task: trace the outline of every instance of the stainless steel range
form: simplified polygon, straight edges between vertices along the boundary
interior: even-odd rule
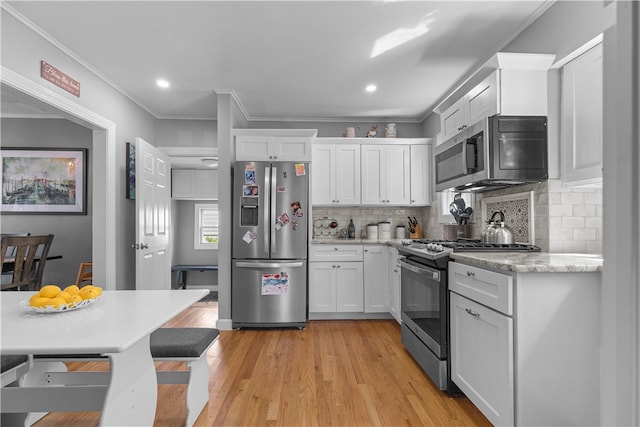
[[[403,246],[397,249],[402,257],[399,262],[402,269],[401,280],[401,336],[403,344],[438,387],[450,394],[458,394],[459,390],[451,380],[449,361],[450,355],[449,344],[449,300],[447,267],[451,252],[470,251],[515,251],[540,252],[540,247],[526,244],[487,244],[476,240],[464,239],[455,241],[411,240],[403,242]]]

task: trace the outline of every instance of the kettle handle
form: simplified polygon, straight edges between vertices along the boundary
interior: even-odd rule
[[[490,220],[492,222],[494,222],[494,219],[497,214],[499,214],[501,219],[500,220],[503,224],[505,221],[505,216],[503,212],[501,211],[495,211],[492,216]]]

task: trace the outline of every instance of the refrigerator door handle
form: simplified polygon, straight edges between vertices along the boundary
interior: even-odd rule
[[[236,266],[240,268],[298,268],[304,266],[304,262],[288,262],[284,263],[280,262],[245,262],[237,261]]]
[[[271,244],[271,258],[276,252],[276,217],[277,181],[277,167],[272,165],[271,170],[271,186],[270,190],[271,204],[271,234],[270,238]]]
[[[265,168],[265,175],[264,189],[265,193],[267,193],[270,186],[270,181],[271,177],[270,172],[270,165]],[[269,215],[269,210],[266,206],[263,210],[264,216],[264,221],[263,230],[270,226]],[[268,256],[269,252],[270,232],[264,239],[264,243],[263,247],[264,249],[264,253]],[[265,204],[272,201],[267,199],[267,195],[268,194],[263,194]]]

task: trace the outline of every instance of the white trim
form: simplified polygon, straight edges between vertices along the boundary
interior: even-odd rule
[[[245,119],[245,120],[250,121],[248,112],[246,110],[240,101],[239,98],[233,89],[222,89],[218,90],[215,90],[216,97],[217,96],[222,94],[225,95],[229,95],[235,102],[237,106],[243,115]]]
[[[105,118],[66,98],[7,68],[2,65],[0,76],[1,82],[40,101],[50,105],[69,115],[68,119],[94,130],[93,137],[92,161],[94,166],[94,173],[97,168],[106,167],[104,179],[93,179],[92,211],[93,215],[92,248],[92,256],[95,265],[94,274],[107,290],[116,289],[116,243],[113,237],[116,233],[116,191],[115,187],[116,177],[116,125]]]
[[[550,68],[553,69],[561,68],[569,62],[575,59],[597,45],[603,42],[604,33],[601,33],[595,37],[591,40],[583,45],[564,57],[552,64]]]

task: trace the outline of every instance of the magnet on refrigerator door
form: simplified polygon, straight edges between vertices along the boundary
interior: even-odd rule
[[[244,240],[247,244],[251,244],[257,237],[257,233],[256,233],[252,231],[247,231],[243,236],[243,242]]]
[[[295,166],[296,176],[302,176],[306,175],[306,169],[305,164],[299,163],[298,162]]]
[[[243,185],[243,195],[246,197],[258,197],[259,195],[259,186],[257,185]]]
[[[288,223],[290,222],[290,218],[288,214],[284,212],[276,219],[275,223],[275,227],[278,231]]]
[[[301,218],[305,215],[302,209],[301,204],[299,201],[295,201],[290,204],[292,215],[296,217]]]
[[[284,272],[269,274],[262,274],[262,278],[261,295],[288,295],[289,285],[289,278],[288,273]]]

